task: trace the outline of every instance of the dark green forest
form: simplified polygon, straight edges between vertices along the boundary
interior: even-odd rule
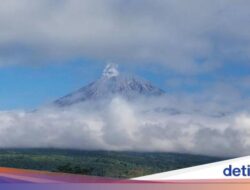
[[[2,149],[0,152],[0,167],[7,167],[27,169],[42,170],[56,172],[72,173],[76,174],[100,176],[120,178],[130,178],[145,175],[177,169],[213,162],[223,160],[223,158],[219,158],[206,156],[185,154],[169,153],[124,152],[106,151],[87,151],[75,150],[53,149]]]

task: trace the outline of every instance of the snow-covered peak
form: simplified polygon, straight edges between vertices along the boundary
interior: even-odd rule
[[[156,97],[165,94],[165,92],[159,88],[154,86],[150,82],[140,79],[135,76],[128,76],[123,74],[119,74],[117,69],[117,65],[113,64],[108,64],[103,72],[103,76],[95,81],[83,87],[76,91],[56,100],[55,103],[60,106],[67,106],[86,101],[92,100],[96,101],[97,100],[107,100],[116,96],[120,96],[129,100],[131,100],[140,97],[150,97],[154,96]]]
[[[103,77],[105,77],[110,78],[115,77],[119,75],[118,67],[117,64],[112,63],[108,63],[103,72]]]

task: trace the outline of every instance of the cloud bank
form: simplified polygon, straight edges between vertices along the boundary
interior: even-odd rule
[[[42,0],[38,1],[28,0],[21,1],[15,0],[2,0],[0,10],[0,65],[49,63],[48,59],[56,59],[63,60],[74,57],[87,57],[102,60],[112,60],[120,63],[137,62],[159,63],[179,72],[192,73],[210,71],[217,68],[229,61],[237,60],[239,64],[248,64],[250,59],[249,10],[250,2],[246,0],[209,0],[191,0],[187,2],[172,0],[146,0],[142,2],[135,1],[111,0],[100,1],[96,0],[70,0],[66,1],[50,0]]]
[[[151,100],[149,105],[143,100],[132,103],[125,100],[118,96],[110,101],[99,104],[89,104],[87,103],[67,108],[46,107],[34,112],[14,111],[0,113],[0,148],[15,147],[38,147],[69,148],[89,150],[114,150],[121,151],[125,150],[134,151],[155,151],[174,152],[191,153],[218,156],[238,156],[250,154],[250,114],[247,110],[236,113],[230,113],[220,112],[211,114],[210,111],[203,112],[194,107],[180,110],[178,106],[173,107],[174,103],[167,101]]]

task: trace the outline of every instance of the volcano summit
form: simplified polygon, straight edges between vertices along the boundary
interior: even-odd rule
[[[83,101],[96,100],[111,98],[115,96],[121,96],[127,99],[131,99],[140,96],[148,97],[149,96],[160,96],[166,93],[161,89],[152,85],[151,83],[147,81],[134,76],[129,76],[121,74],[118,70],[117,65],[113,64],[108,64],[104,70],[101,78],[93,82],[88,85],[83,87],[76,91],[56,100],[55,104],[59,106],[67,106],[83,102]]]

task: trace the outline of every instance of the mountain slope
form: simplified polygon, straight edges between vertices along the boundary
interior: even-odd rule
[[[95,100],[106,99],[117,95],[129,99],[140,96],[160,96],[164,94],[164,91],[154,86],[149,82],[139,78],[135,77],[131,77],[120,74],[117,69],[116,65],[108,64],[104,70],[101,78],[78,90],[55,101],[55,104],[61,106],[66,106],[71,105],[85,101],[91,100]]]
[[[0,165],[5,167],[41,170],[53,171],[67,173],[71,173],[87,175],[120,178],[130,178],[147,175],[155,173],[163,172],[210,163],[227,159],[227,158],[212,157],[206,156],[186,154],[151,152],[144,152],[100,151],[69,150],[67,149],[0,149]]]

